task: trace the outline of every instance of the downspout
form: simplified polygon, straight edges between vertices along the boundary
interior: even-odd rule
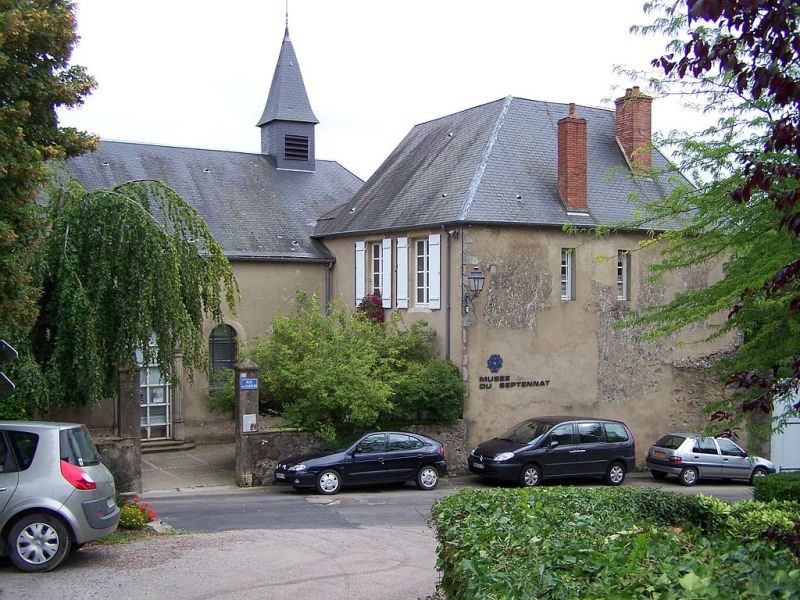
[[[325,314],[328,315],[330,314],[330,308],[332,292],[331,290],[332,284],[332,270],[336,259],[332,259],[331,261],[327,262],[325,278]]]
[[[450,250],[451,242],[449,232],[445,230],[446,237],[447,241],[446,246],[446,262],[445,266],[446,276],[445,283],[446,287],[445,340],[445,360],[450,361],[450,334],[451,304],[450,300],[451,274],[451,263]],[[444,226],[441,227],[444,231]]]
[[[443,224],[442,229],[445,233],[446,237],[445,283],[446,288],[445,309],[445,359],[449,361],[451,354],[450,344],[451,318],[451,238],[458,237],[458,230],[447,230]]]

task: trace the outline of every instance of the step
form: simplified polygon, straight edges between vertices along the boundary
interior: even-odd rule
[[[196,447],[196,442],[189,442],[178,440],[157,440],[155,441],[142,441],[141,448],[142,454],[146,454],[166,452],[173,452],[190,450]]]

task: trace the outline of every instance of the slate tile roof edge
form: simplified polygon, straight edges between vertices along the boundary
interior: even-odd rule
[[[172,148],[182,150],[194,150],[204,152],[218,152],[220,153],[270,157],[270,155],[257,151],[250,151],[200,147],[196,146],[188,146],[166,143],[159,143],[125,140],[121,140],[99,137],[101,143],[127,144],[132,145],[153,147]],[[320,162],[337,164],[349,173],[360,180],[361,178],[336,160],[316,158],[316,162]]]
[[[319,234],[315,233],[309,236],[313,239],[328,239],[346,237],[353,237],[386,233],[427,230],[454,227],[465,227],[478,226],[495,227],[538,228],[561,229],[566,225],[579,230],[592,230],[598,227],[598,223],[557,223],[513,221],[464,220],[446,221],[418,224],[408,227],[399,226],[395,227],[340,231],[323,233]],[[649,228],[644,226],[640,228],[618,227],[614,231],[633,233],[640,233]],[[651,227],[654,232],[669,231],[663,227]]]
[[[335,260],[332,254],[330,257],[317,257],[305,255],[303,256],[292,256],[272,254],[261,254],[243,253],[227,252],[225,255],[227,259],[246,262],[250,261],[257,262],[291,262],[314,263],[328,263]]]

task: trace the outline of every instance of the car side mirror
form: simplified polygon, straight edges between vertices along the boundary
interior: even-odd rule
[[[549,443],[548,447],[551,449],[554,448],[559,445],[559,442],[556,440],[551,440]]]

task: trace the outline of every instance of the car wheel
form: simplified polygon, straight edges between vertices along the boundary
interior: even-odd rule
[[[657,480],[665,480],[668,475],[668,473],[661,471],[651,471],[651,476]]]
[[[696,484],[698,480],[698,471],[693,467],[685,467],[679,475],[680,482],[686,486],[692,486]]]
[[[436,488],[438,484],[439,475],[437,469],[431,466],[425,466],[419,470],[416,479],[416,484],[419,489],[424,490],[432,490]]]
[[[541,470],[535,465],[529,464],[524,466],[520,474],[519,481],[520,485],[524,487],[533,487],[538,485],[541,481]]]
[[[614,462],[608,468],[605,477],[605,481],[608,485],[617,486],[622,484],[625,479],[626,473],[624,465],[618,462]]]
[[[71,539],[66,527],[60,519],[49,514],[32,513],[24,516],[13,525],[9,531],[7,539],[7,548],[9,556],[14,566],[20,570],[28,572],[42,572],[49,571],[57,567],[70,554]]]
[[[756,467],[753,471],[750,478],[750,484],[752,485],[754,480],[759,477],[764,477],[768,475],[768,471],[762,467]]]
[[[336,470],[330,469],[322,471],[317,478],[316,487],[319,493],[326,495],[332,495],[338,493],[341,488],[341,479],[339,474]]]

